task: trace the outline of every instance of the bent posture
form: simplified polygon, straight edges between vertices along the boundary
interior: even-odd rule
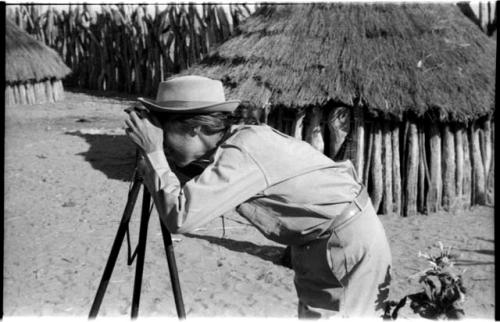
[[[230,114],[238,105],[238,101],[225,101],[221,82],[197,76],[184,76],[161,82],[156,101],[140,99],[151,113],[141,115],[132,111],[126,123],[128,136],[142,149],[147,161],[145,183],[152,195],[161,218],[172,233],[187,233],[234,208],[269,239],[291,247],[292,265],[295,272],[294,281],[299,300],[298,317],[318,317],[330,311],[340,312],[341,316],[382,316],[382,304],[387,297],[390,278],[391,255],[384,229],[375,212],[366,190],[360,182],[350,161],[335,162],[306,143],[283,134],[266,125],[231,125]],[[201,174],[182,184],[169,166],[167,157],[181,168],[201,159],[208,160],[208,165]]]

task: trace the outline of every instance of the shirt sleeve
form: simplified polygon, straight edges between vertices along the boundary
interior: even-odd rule
[[[157,151],[146,155],[147,165],[144,180],[146,186],[152,195],[161,218],[171,233],[187,233],[207,223],[213,219],[236,207],[245,201],[267,188],[267,182],[263,173],[258,165],[245,150],[235,145],[223,144],[216,150],[213,162],[198,176],[190,180],[181,186],[179,180],[169,166],[163,151]]]

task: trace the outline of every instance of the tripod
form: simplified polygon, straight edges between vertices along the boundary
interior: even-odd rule
[[[134,176],[133,185],[129,191],[127,203],[114,241],[106,264],[105,269],[89,314],[89,319],[94,319],[97,315],[114,268],[125,235],[129,238],[128,231],[128,225],[143,181],[143,177],[139,170],[140,162],[138,157]],[[131,318],[137,318],[138,314],[144,264],[148,224],[150,216],[150,212],[151,196],[147,188],[144,186],[142,210],[141,211],[141,220],[139,232],[139,239],[137,247],[128,263],[130,265],[136,255],[137,257],[132,303]],[[160,222],[162,234],[175,302],[178,318],[182,320],[186,318],[181,290],[171,237],[170,233],[160,218]]]

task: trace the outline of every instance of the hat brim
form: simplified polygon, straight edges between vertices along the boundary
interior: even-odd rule
[[[240,103],[240,100],[234,100],[217,103],[207,102],[158,102],[150,99],[139,97],[138,100],[139,101],[152,112],[167,113],[200,113],[223,112],[233,112],[237,108]]]

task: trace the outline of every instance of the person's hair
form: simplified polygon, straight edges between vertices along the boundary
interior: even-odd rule
[[[187,132],[199,126],[204,134],[213,134],[227,130],[235,122],[230,113],[216,112],[213,113],[205,114],[171,114],[161,117],[161,121],[164,128],[170,128],[182,131]]]
[[[222,112],[215,112],[204,114],[158,114],[157,116],[164,127],[179,130],[184,132],[188,132],[196,127],[200,126],[203,133],[210,135],[226,131],[234,124],[260,124],[260,123],[256,116],[251,114],[251,110],[255,110],[250,107],[244,101],[234,113]]]

